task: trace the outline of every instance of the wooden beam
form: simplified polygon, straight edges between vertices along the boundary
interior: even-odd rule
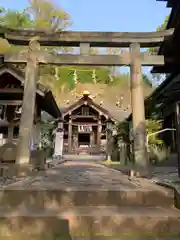
[[[89,55],[90,51],[90,44],[88,43],[80,43],[80,54],[83,55]]]
[[[127,53],[123,53],[119,55],[84,55],[62,54],[58,54],[56,55],[48,53],[43,52],[39,54],[38,59],[39,63],[44,64],[65,65],[72,65],[93,66],[129,66],[131,63],[133,56],[130,55],[132,54]],[[145,66],[157,66],[164,65],[164,56],[153,56],[149,55],[146,53],[141,53],[140,56],[140,60],[142,65]],[[11,52],[13,53],[9,53],[4,56],[4,62],[9,63],[25,63],[27,62],[27,58],[26,53],[22,52]]]
[[[22,104],[22,100],[0,100],[0,105],[10,105],[14,106],[15,105],[21,105]]]
[[[23,93],[23,89],[19,88],[0,88],[0,93],[13,93],[11,94],[16,93]]]
[[[37,36],[39,37],[39,41],[42,46],[59,46],[57,47],[66,46],[75,47],[80,46],[80,43],[89,43],[91,47],[129,47],[130,44],[138,42],[141,47],[155,47],[161,45],[159,44],[174,33],[174,29],[168,29],[163,31],[155,32],[80,32],[66,31],[53,33],[49,32],[32,30],[22,30],[18,29],[12,30],[14,29],[3,28],[5,29],[0,29],[0,37],[6,38],[11,44],[20,45],[28,45],[32,38],[32,37]]]

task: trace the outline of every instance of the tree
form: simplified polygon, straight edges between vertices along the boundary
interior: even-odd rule
[[[157,27],[156,31],[161,31],[165,30],[168,22],[169,16],[166,16],[163,23],[159,26]],[[148,50],[151,55],[157,55],[159,50],[159,47],[154,47],[156,48],[149,48],[149,50]]]
[[[33,22],[30,17],[30,15],[26,12],[25,11],[21,12],[8,10],[7,11],[3,10],[2,12],[1,10],[0,21],[1,25],[9,28],[16,29],[24,28],[28,28],[32,26]]]
[[[2,9],[1,11],[0,18],[3,23],[3,26],[13,28],[29,28],[38,29],[47,32],[47,34],[59,30],[63,31],[67,27],[71,25],[70,15],[49,0],[29,0],[29,6],[23,11],[18,11],[6,10]],[[93,83],[92,74],[95,71],[97,84],[98,83],[115,84],[119,82],[123,83],[129,79],[129,76],[125,77],[122,73],[119,77],[119,69],[117,72],[117,67],[94,67],[96,68],[88,67],[67,66],[65,67],[53,66],[48,64],[46,65],[40,66],[40,81],[46,86],[50,87],[53,92],[57,98],[60,93],[61,95],[61,88],[66,90],[71,89],[76,87],[73,80],[73,72],[72,68],[77,70],[78,81],[82,83]],[[70,51],[71,49],[58,48],[52,47],[45,50],[55,53],[61,51]],[[112,48],[107,50],[108,54],[120,54],[120,49],[116,48]],[[91,48],[90,54],[98,54],[100,50],[96,48]],[[22,70],[24,69],[24,65],[15,65]],[[17,45],[14,49],[18,49]],[[20,48],[22,49],[22,45]]]
[[[61,8],[60,8],[51,1],[49,0],[29,0],[29,5],[26,10],[29,14],[31,14],[34,21],[34,28],[44,31],[50,32],[61,31],[65,29],[71,24],[70,19],[70,15],[67,13]]]
[[[153,79],[155,83],[156,81],[156,85],[157,83],[158,85],[162,83],[160,82],[163,82],[166,77],[166,74],[162,74],[164,75],[157,73],[155,74],[153,74]],[[169,16],[166,16],[163,23],[159,26],[157,27],[156,31],[161,31],[165,30],[168,22]],[[151,55],[158,55],[159,49],[159,47],[155,47],[153,48],[149,48],[148,51]]]

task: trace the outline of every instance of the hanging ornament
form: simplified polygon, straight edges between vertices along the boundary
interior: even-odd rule
[[[74,83],[77,84],[78,83],[78,79],[77,72],[78,71],[74,70],[73,77]]]
[[[109,81],[112,82],[114,81],[114,79],[111,72],[109,72]]]
[[[58,69],[59,68],[55,67],[55,79],[58,80],[59,80]]]
[[[93,83],[97,84],[95,83],[97,83],[96,76],[96,70],[94,69],[92,73],[92,77]]]

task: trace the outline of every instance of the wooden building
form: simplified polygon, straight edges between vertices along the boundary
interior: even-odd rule
[[[0,145],[3,145],[7,140],[15,142],[18,138],[19,127],[21,114],[22,108],[21,110],[23,97],[24,87],[24,73],[21,71],[14,68],[10,65],[6,65],[2,64],[0,67],[0,137],[1,135],[0,141]],[[39,144],[40,130],[41,112],[44,111],[53,117],[57,118],[61,117],[61,113],[59,109],[53,96],[52,92],[45,89],[43,85],[37,83],[36,100],[35,106],[34,127],[34,131],[32,134],[33,137],[32,144],[36,145]]]
[[[90,96],[88,91],[84,91],[80,99],[75,102],[69,106],[61,110],[64,121],[64,151],[67,153],[80,153],[84,152],[92,154],[96,154],[101,152],[105,149],[106,139],[106,121],[110,119],[114,122],[124,120],[127,116],[128,112],[124,110],[120,109],[116,115],[116,116],[112,113],[112,109],[106,109],[100,105],[97,104]]]
[[[161,134],[162,139],[163,139],[167,146],[171,147],[171,152],[178,152],[179,144],[180,140],[179,136],[179,126],[180,114],[179,110],[180,96],[179,94],[180,90],[180,49],[179,45],[180,39],[180,1],[176,0],[172,1],[166,0],[167,4],[167,7],[172,7],[171,11],[167,25],[167,29],[174,28],[174,34],[169,40],[165,40],[160,47],[158,54],[160,55],[164,55],[165,60],[167,59],[171,59],[171,63],[169,62],[162,67],[154,67],[152,71],[154,73],[165,73],[166,77],[165,81],[157,87],[155,91],[145,100],[146,106],[152,111],[148,111],[148,113],[155,111],[159,118],[163,120],[163,129],[167,130]]]
[[[152,73],[166,74],[166,79],[147,97],[145,99],[146,118],[154,116],[157,118],[162,120],[162,127],[165,131],[160,134],[161,137],[167,146],[170,147],[172,153],[179,153],[179,160],[180,158],[180,133],[179,135],[180,129],[179,123],[180,119],[180,57],[180,49],[179,45],[180,39],[180,0],[156,0],[159,1],[167,1],[167,7],[171,7],[171,12],[169,18],[166,29],[175,28],[173,35],[170,39],[165,39],[161,45],[158,52],[159,55],[164,55],[165,62],[164,66],[157,66],[152,69]],[[128,121],[132,121],[132,113],[127,119]],[[167,59],[172,61],[166,62]]]

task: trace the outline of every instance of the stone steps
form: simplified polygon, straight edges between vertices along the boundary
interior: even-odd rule
[[[115,171],[108,172],[106,168],[98,169],[94,167],[79,166],[75,168],[68,163],[66,173],[63,167],[50,170],[44,175],[38,175],[34,177],[30,177],[25,180],[10,185],[0,190],[0,239],[8,239],[27,240],[47,240],[51,239],[56,240],[119,240],[175,240],[180,239],[179,235],[176,239],[173,235],[180,234],[179,226],[180,224],[180,211],[174,208],[174,193],[172,190],[160,187],[141,179],[139,182],[135,180],[131,181],[125,176]]]
[[[39,240],[46,240],[53,239],[57,240],[64,239],[62,240],[97,239],[114,239],[119,240],[124,239],[145,240],[176,239],[175,236],[180,239],[180,211],[172,208],[150,207],[145,206],[139,207],[126,206],[120,207],[105,207],[107,206],[91,207],[84,206],[80,207],[73,207],[62,210],[31,211],[21,208],[17,208],[14,212],[10,211],[0,211],[0,239],[6,239],[9,235],[9,239],[20,240],[30,240],[34,239]]]
[[[73,206],[132,206],[153,206],[174,207],[174,196],[171,190],[166,195],[161,192],[157,190],[150,190],[141,188],[129,189],[131,188],[113,189],[108,190],[106,189],[92,189],[88,188],[80,189],[75,189],[71,188],[67,189],[36,189],[29,188],[25,189],[0,190],[0,208],[9,209],[14,209],[19,206],[26,206],[27,209],[48,209],[52,207],[57,210],[68,207]]]

